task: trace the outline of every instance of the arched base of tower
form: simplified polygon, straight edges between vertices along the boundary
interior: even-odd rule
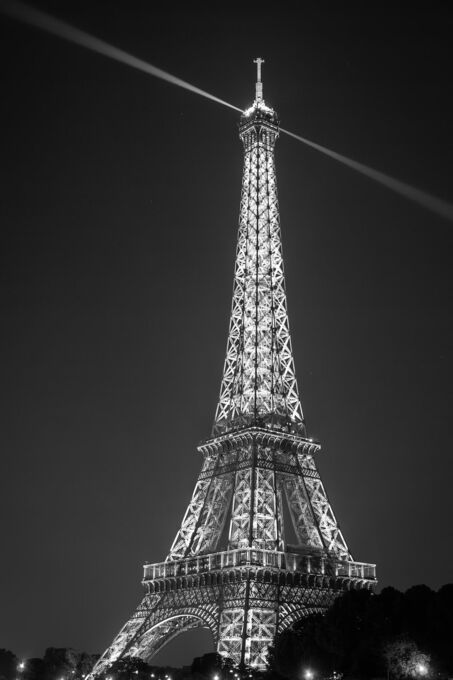
[[[127,655],[138,657],[149,663],[153,660],[156,655],[161,651],[176,637],[194,628],[201,627],[209,629],[209,627],[203,619],[198,616],[183,614],[177,614],[167,617],[146,631],[131,647]]]
[[[160,576],[160,566],[155,564],[155,576],[144,581],[149,592],[135,612],[97,663],[91,677],[101,675],[117,658],[138,656],[149,663],[175,636],[198,626],[210,629],[217,652],[230,659],[238,666],[250,666],[260,670],[266,668],[268,647],[273,643],[275,636],[308,614],[324,610],[343,592],[351,588],[371,588],[375,582],[373,578],[356,578],[351,576],[355,563],[328,565],[331,574],[293,570],[291,557],[288,553],[285,558],[286,567],[263,568],[252,562],[252,557],[258,564],[261,551],[249,550],[241,551],[242,557],[226,561],[232,566],[225,566],[213,571],[196,573],[197,559],[163,563],[165,572]],[[314,570],[317,564],[311,560],[310,569]],[[175,573],[183,573],[182,577],[176,577]],[[192,576],[186,576],[192,569]],[[201,561],[197,562],[201,571]]]
[[[144,598],[137,610],[121,630],[111,645],[100,658],[87,680],[97,677],[102,674],[117,660],[126,657],[138,657],[148,663],[168,644],[177,636],[193,628],[202,627],[210,630],[216,645],[218,636],[218,608],[216,604],[202,603],[194,605],[194,594],[180,593],[176,598],[174,592],[163,596],[148,596]]]
[[[196,626],[173,639],[158,652],[149,663],[152,667],[165,667],[169,666],[178,668],[190,666],[195,658],[201,657],[208,654],[213,655],[217,650],[213,638],[212,633],[209,629],[203,626]]]

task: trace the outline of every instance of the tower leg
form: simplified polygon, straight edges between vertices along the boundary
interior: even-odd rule
[[[189,588],[185,590],[147,596],[123,627],[110,646],[101,657],[86,680],[91,680],[104,672],[116,661],[124,657],[138,657],[148,662],[172,640],[178,635],[192,628],[201,627],[209,629],[213,636],[214,644],[217,644],[218,634],[219,609],[214,591],[210,589]]]

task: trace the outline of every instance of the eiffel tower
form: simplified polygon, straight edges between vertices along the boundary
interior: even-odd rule
[[[199,625],[210,630],[218,652],[232,659],[239,667],[265,668],[268,647],[279,633],[309,613],[325,610],[346,589],[372,588],[375,583],[375,565],[353,561],[326,494],[315,461],[321,445],[307,436],[296,379],[288,321],[273,148],[280,132],[277,113],[264,102],[261,75],[262,59],[256,59],[257,69],[256,95],[253,105],[242,114],[238,131],[245,150],[232,309],[220,396],[211,437],[197,447],[204,462],[184,518],[165,561],[144,566],[144,599],[93,668],[93,678],[104,672],[115,659],[135,655],[149,662],[172,638]],[[284,523],[292,523],[294,545],[289,545]]]

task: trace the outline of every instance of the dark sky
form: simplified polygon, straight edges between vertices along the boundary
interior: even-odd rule
[[[0,644],[22,656],[42,655],[45,646],[67,646],[102,652],[140,600],[142,562],[164,560],[186,508],[201,464],[195,445],[210,434],[220,383],[229,318],[242,165],[235,112],[5,17],[0,18],[1,63],[1,331],[0,518],[3,557],[0,561]],[[451,426],[451,320],[449,314],[452,225],[287,137],[280,138],[276,155],[290,318],[298,381],[310,434],[323,442],[318,464],[336,514],[356,560],[377,562],[380,586],[408,587],[421,582],[435,588],[453,579]],[[330,9],[327,3],[302,3],[299,11],[224,3],[222,9],[171,11],[169,3],[35,1],[35,5],[243,108],[252,103],[254,83],[253,56],[263,56],[264,98],[277,109],[284,127],[452,202],[452,15],[445,2],[419,8],[365,3]],[[209,646],[206,634],[183,635],[156,660],[185,663]]]

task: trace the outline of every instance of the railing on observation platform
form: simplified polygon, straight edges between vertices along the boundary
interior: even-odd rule
[[[331,556],[302,554],[253,548],[244,548],[191,557],[179,560],[156,563],[148,563],[144,565],[144,582],[165,578],[189,576],[199,574],[218,571],[225,569],[248,566],[261,567],[266,569],[306,574],[321,575],[367,580],[376,580],[376,566],[372,564],[335,559]]]

